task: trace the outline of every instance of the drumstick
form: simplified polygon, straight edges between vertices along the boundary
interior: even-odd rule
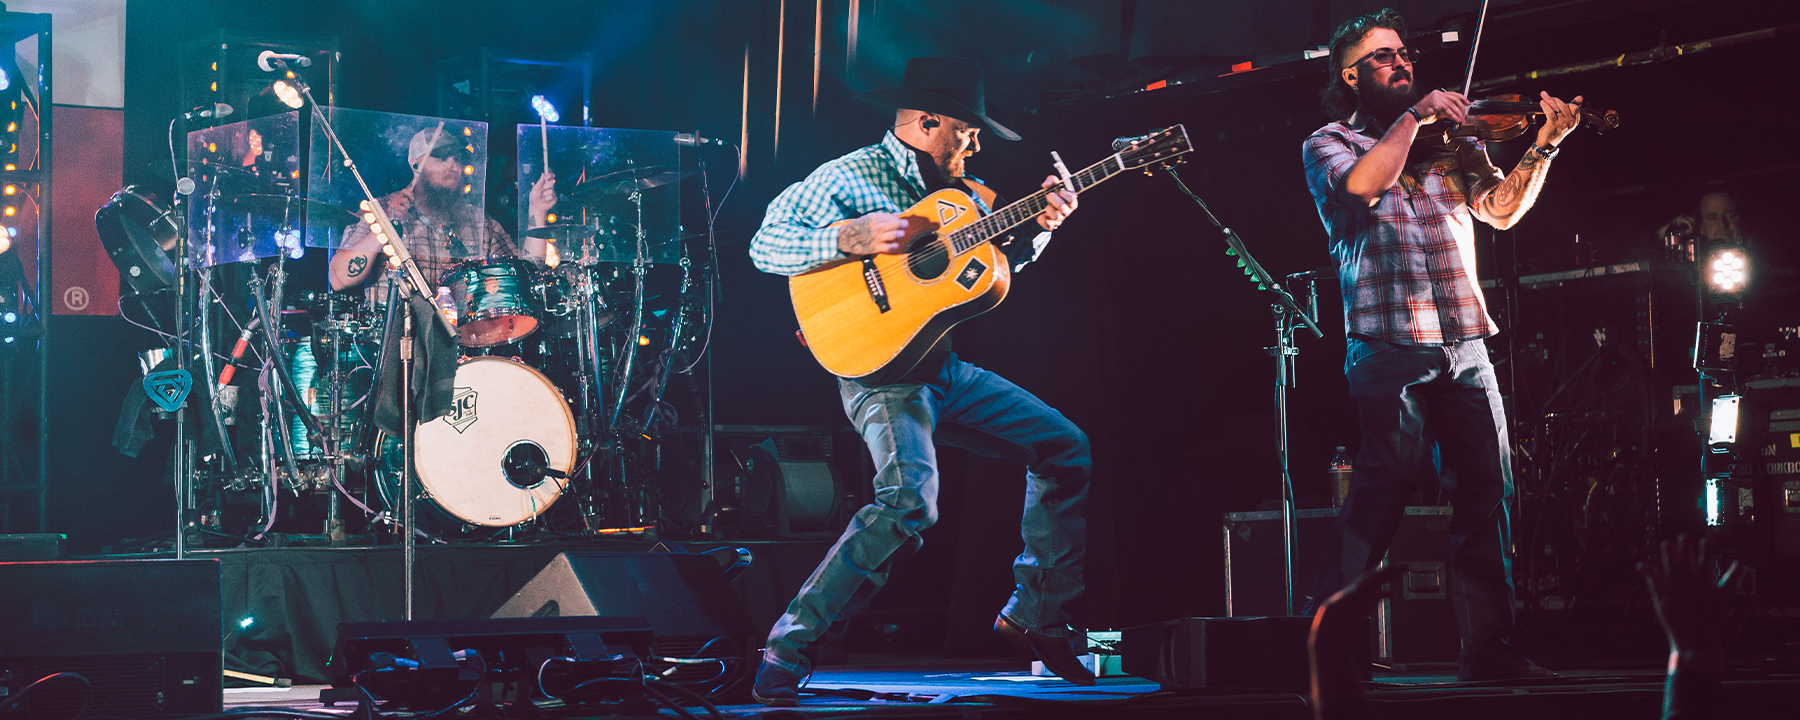
[[[547,119],[541,118],[540,126],[541,130],[543,150],[543,163],[541,176],[550,172],[549,163],[547,132]]]

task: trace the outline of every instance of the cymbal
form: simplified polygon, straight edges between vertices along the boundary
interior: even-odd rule
[[[294,196],[263,194],[242,194],[224,197],[217,201],[219,209],[227,213],[260,216],[298,217],[303,210],[306,216],[307,225],[313,227],[344,227],[358,222],[357,215],[342,207]]]
[[[629,193],[635,190],[645,190],[675,183],[694,174],[695,170],[685,170],[673,165],[653,165],[612,172],[597,176],[579,184],[569,193],[574,196],[594,196]]]
[[[550,239],[568,244],[587,237],[596,232],[596,228],[586,225],[566,224],[562,225],[553,225],[531,228],[525,231],[524,235],[529,237]]]

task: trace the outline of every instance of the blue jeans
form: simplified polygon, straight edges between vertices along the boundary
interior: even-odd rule
[[[851,616],[886,583],[892,563],[922,546],[920,532],[937,521],[938,474],[935,444],[967,449],[980,455],[1017,460],[1027,467],[1022,532],[1025,547],[1014,563],[1015,590],[1002,613],[1019,626],[1051,636],[1068,636],[1066,606],[1081,593],[1086,528],[1085,507],[1092,465],[1087,437],[1075,424],[1036,397],[995,374],[959,360],[952,353],[939,373],[921,382],[872,387],[840,379],[840,391],[847,416],[866,442],[875,464],[874,501],[858,510],[846,529],[770,631],[763,659],[803,675],[812,669],[807,652],[832,625]]]
[[[1490,676],[1516,670],[1527,661],[1507,643],[1514,626],[1514,588],[1511,576],[1509,503],[1513,493],[1508,432],[1494,371],[1484,341],[1478,339],[1449,346],[1410,346],[1353,337],[1348,340],[1345,371],[1363,439],[1336,532],[1330,537],[1312,597],[1304,614],[1312,614],[1319,603],[1383,559],[1415,489],[1439,476],[1433,465],[1434,443],[1445,474],[1454,473],[1455,481],[1449,491],[1454,510],[1450,524],[1450,594],[1461,640],[1460,677]]]

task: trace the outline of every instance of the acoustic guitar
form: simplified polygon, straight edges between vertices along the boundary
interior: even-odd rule
[[[876,385],[899,380],[954,325],[998,306],[1010,288],[1011,274],[1005,253],[992,242],[1013,228],[1033,219],[1048,206],[1047,193],[1070,186],[1079,194],[1124,171],[1166,161],[1192,149],[1182,125],[1176,125],[1116,146],[1117,152],[1067,177],[1066,184],[1044,189],[986,215],[967,193],[953,188],[933,192],[900,215],[907,224],[903,254],[868,255],[837,261],[790,278],[790,293],[803,341],[820,364],[834,375]]]

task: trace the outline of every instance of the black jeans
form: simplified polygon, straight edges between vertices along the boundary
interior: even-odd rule
[[[1484,341],[1474,340],[1450,346],[1411,346],[1350,337],[1345,370],[1364,442],[1355,460],[1353,480],[1334,534],[1330,537],[1307,615],[1322,601],[1383,559],[1414,490],[1438,477],[1431,458],[1434,442],[1444,471],[1456,474],[1450,494],[1454,510],[1449,528],[1451,545],[1450,592],[1461,642],[1459,678],[1493,676],[1517,670],[1527,661],[1507,643],[1514,626],[1514,588],[1511,575],[1509,502],[1513,493],[1508,432],[1494,372]]]

